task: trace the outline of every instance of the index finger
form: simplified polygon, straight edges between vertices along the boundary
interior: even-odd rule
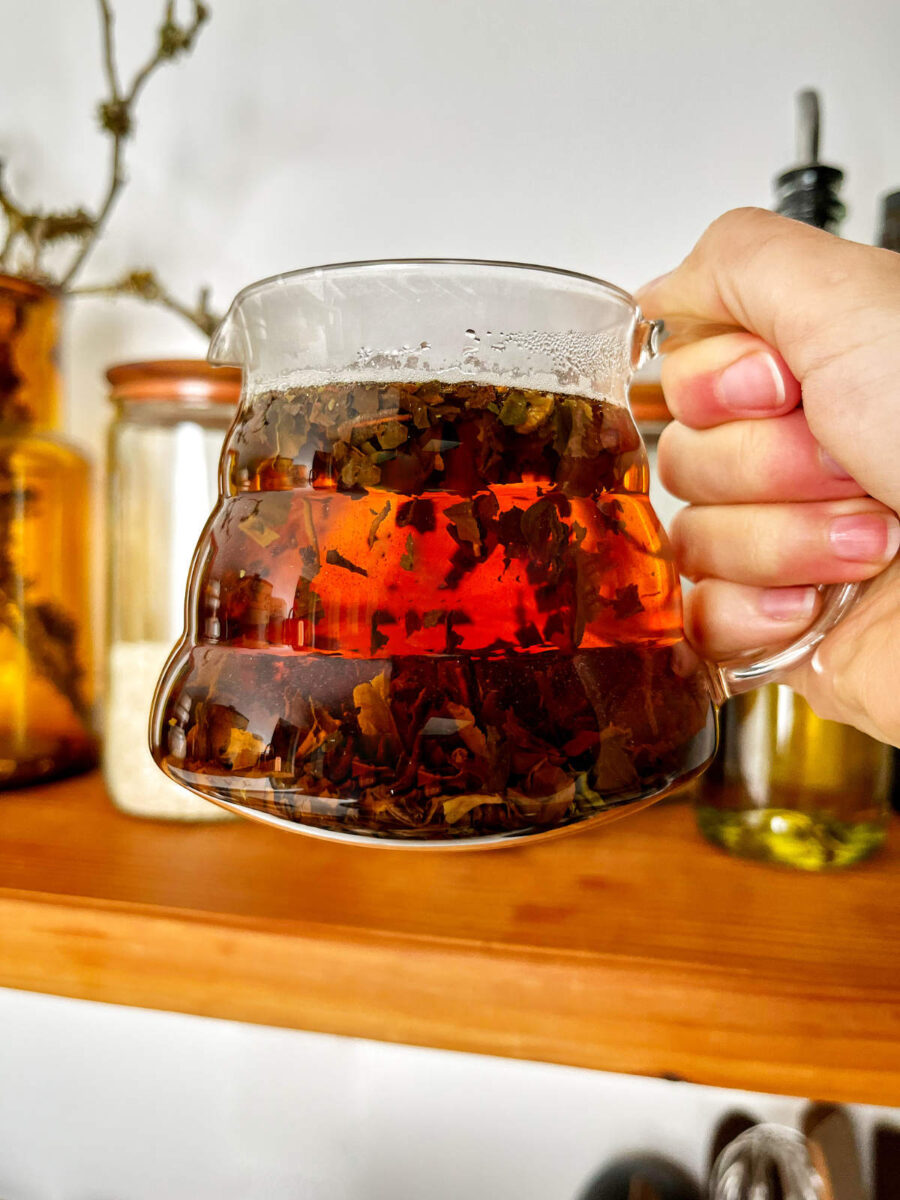
[[[679,341],[694,343],[672,357],[701,350],[711,329],[746,330],[774,349],[800,388],[808,424],[819,444],[874,496],[900,511],[900,486],[895,465],[900,457],[900,425],[897,420],[897,381],[900,377],[900,254],[850,242],[763,210],[742,209],[727,214],[712,224],[680,267],[638,292],[638,300],[647,316],[664,319]],[[719,423],[725,414],[694,413],[694,424]],[[668,381],[680,373],[673,362]]]
[[[862,345],[879,336],[879,307],[885,306],[885,327],[897,313],[898,262],[895,254],[860,245],[762,209],[736,209],[713,222],[681,265],[638,291],[637,299],[645,316],[664,319],[676,345],[735,327],[752,332],[777,349],[799,381],[833,356],[835,345]]]
[[[662,367],[661,381],[668,406],[675,418],[683,424],[699,429],[738,420],[778,417],[787,414],[801,402],[800,387],[781,356],[754,334],[733,331],[686,345],[666,354]]]

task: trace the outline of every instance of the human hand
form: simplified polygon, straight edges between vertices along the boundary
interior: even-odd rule
[[[817,584],[873,580],[850,613],[826,635],[813,659],[786,679],[822,716],[849,723],[884,741],[900,746],[900,393],[900,254],[855,244],[762,210],[744,209],[726,214],[712,225],[678,269],[646,286],[636,296],[646,316],[664,319],[672,334],[662,371],[663,390],[676,420],[661,436],[658,461],[662,483],[691,506],[679,513],[671,532],[681,570],[698,583],[685,598],[687,636],[705,657],[718,659],[796,639],[819,611]]]

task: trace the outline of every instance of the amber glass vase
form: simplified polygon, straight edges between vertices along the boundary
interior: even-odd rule
[[[56,778],[87,769],[97,761],[92,716],[89,574],[89,469],[85,458],[56,432],[60,392],[56,355],[60,301],[54,293],[32,282],[0,274],[0,787],[4,788]]]

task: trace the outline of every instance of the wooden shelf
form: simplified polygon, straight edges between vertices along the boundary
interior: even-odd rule
[[[900,1104],[900,837],[894,828],[887,851],[869,865],[834,876],[806,876],[733,861],[700,841],[688,806],[667,803],[605,828],[538,845],[467,854],[420,853],[337,845],[240,822],[189,828],[129,818],[111,808],[96,775],[0,797],[0,985],[253,1022],[844,1101]]]

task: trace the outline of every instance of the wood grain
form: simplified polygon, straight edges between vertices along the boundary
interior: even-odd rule
[[[900,901],[895,883],[900,852],[895,829],[882,857],[849,873],[817,877],[776,871],[729,859],[701,842],[687,806],[669,803],[605,828],[542,844],[473,854],[399,851],[336,845],[243,823],[185,828],[123,816],[110,807],[96,776],[0,798],[0,985],[335,1033],[847,1101],[900,1105]]]

